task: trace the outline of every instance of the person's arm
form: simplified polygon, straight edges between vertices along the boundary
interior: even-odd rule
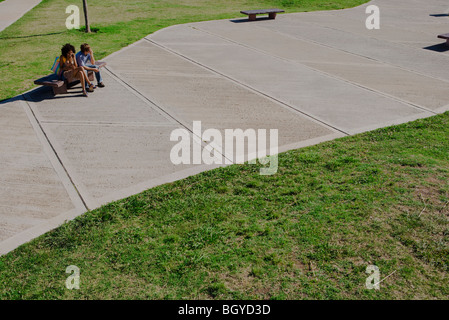
[[[72,53],[72,57],[71,55],[73,65],[75,66],[73,67],[78,67],[77,58],[76,60],[75,53]]]
[[[59,59],[60,70],[64,70],[63,60],[63,56],[61,55]]]
[[[97,68],[93,68],[85,66],[83,66],[84,69],[90,71],[99,72],[99,69]]]
[[[93,51],[91,47],[90,49],[90,53],[89,51],[91,59],[91,64],[94,65],[95,65],[95,61]]]
[[[79,66],[83,67],[84,69],[84,67],[81,60],[79,53],[75,55],[75,59],[78,65]]]

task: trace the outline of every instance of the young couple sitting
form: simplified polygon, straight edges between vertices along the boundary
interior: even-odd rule
[[[72,80],[70,79],[80,80],[83,91],[83,95],[87,97],[89,92],[93,92],[96,87],[88,80],[88,71],[94,71],[96,78],[98,87],[104,87],[104,86],[99,68],[95,64],[93,52],[89,45],[85,43],[81,45],[81,50],[75,56],[75,48],[71,44],[67,44],[62,47],[61,52],[62,54],[59,61],[60,65],[60,76],[62,80],[67,79]]]

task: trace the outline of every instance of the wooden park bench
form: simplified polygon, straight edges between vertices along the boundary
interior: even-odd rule
[[[449,33],[445,33],[447,34],[442,34],[438,35],[438,38],[445,39],[446,39],[446,45],[449,46]]]
[[[34,81],[34,84],[39,85],[52,87],[54,95],[68,93],[68,89],[81,82],[77,79],[73,78],[72,79],[60,80],[57,75],[54,73]],[[95,65],[99,68],[105,67],[106,62],[100,61],[96,61]],[[88,71],[88,77],[90,81],[94,81],[94,71]]]
[[[258,14],[268,14],[269,19],[274,19],[276,18],[276,14],[279,13],[285,12],[284,10],[278,9],[261,9],[257,10],[253,10],[241,11],[242,14],[244,14],[248,15],[250,21],[255,21]]]

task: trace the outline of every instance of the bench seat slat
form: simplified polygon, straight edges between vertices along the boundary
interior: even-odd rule
[[[279,9],[261,9],[259,10],[253,10],[239,11],[243,14],[249,15],[252,14],[258,14],[275,13],[281,13],[286,11]]]
[[[55,87],[60,87],[64,85],[64,81],[58,79],[58,78],[56,74],[52,74],[41,78],[34,81],[35,84],[39,85],[43,85]]]
[[[61,87],[65,84],[64,83],[63,81],[53,80],[55,81],[45,81],[39,82],[37,81],[33,82],[37,85],[41,85],[55,87]]]

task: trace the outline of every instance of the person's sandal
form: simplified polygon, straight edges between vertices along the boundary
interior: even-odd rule
[[[88,89],[88,92],[94,92],[94,88],[93,84],[91,84]]]
[[[98,87],[102,88],[105,87],[105,86],[103,82],[100,82],[98,85]]]
[[[87,92],[83,92],[83,95],[84,97],[88,97],[88,93]]]

